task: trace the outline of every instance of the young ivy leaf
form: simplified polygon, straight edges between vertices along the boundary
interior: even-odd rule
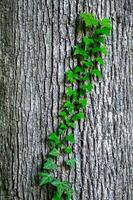
[[[77,78],[78,80],[78,75],[72,71],[70,70],[66,72],[67,77],[67,81],[71,82],[69,83],[74,83]]]
[[[75,66],[74,71],[76,73],[84,72],[84,70],[79,66]]]
[[[102,53],[106,55],[107,55],[107,50],[105,46],[100,46],[102,47],[96,46],[98,47],[94,47],[92,50],[93,53],[101,52]]]
[[[88,46],[91,44],[94,44],[94,40],[91,38],[87,36],[84,36],[83,39],[83,43]]]
[[[88,92],[91,92],[93,88],[92,84],[90,83],[85,83],[87,84],[83,84],[81,88],[82,89]],[[92,69],[92,71],[93,71],[93,70]]]
[[[101,78],[102,75],[99,69],[93,69],[91,72],[91,74],[97,76],[99,78]]]
[[[74,168],[76,163],[76,159],[74,158],[70,159],[69,158],[66,162],[66,163],[70,168]]]
[[[79,103],[82,108],[86,107],[87,104],[87,100],[85,99],[80,98],[78,103]]]
[[[104,28],[100,28],[95,31],[95,35],[104,35],[109,36],[110,34],[110,32],[112,28],[110,27],[102,27]]]
[[[72,120],[76,121],[79,120],[84,119],[84,113],[82,112],[80,112],[76,114],[72,117]]]
[[[67,115],[68,114],[64,111],[60,112],[59,111],[59,116],[63,118],[65,118]]]
[[[68,153],[72,153],[72,147],[65,147],[64,150],[64,152],[70,154]]]
[[[75,99],[77,96],[78,95],[76,90],[74,90],[71,88],[67,88],[66,90],[66,94],[68,97],[72,97],[71,96]]]
[[[78,45],[76,45],[74,49],[74,55],[79,55],[85,57],[83,58],[88,58],[88,55],[85,50],[84,50]]]
[[[74,137],[72,133],[70,133],[65,137],[66,141],[67,141],[73,144],[75,143],[75,141]]]
[[[43,169],[51,170],[55,170],[57,167],[57,166],[54,161],[50,158],[48,158],[46,162],[44,164]]]
[[[97,43],[98,42],[104,44],[105,42],[105,38],[103,37],[99,37],[95,39]]]
[[[65,101],[67,102],[64,102],[64,106],[69,113],[72,114],[74,112],[74,108],[73,104],[69,101]]]
[[[60,140],[56,133],[53,133],[49,135],[48,138],[49,140],[54,142],[56,146],[57,145],[60,144]]]
[[[48,183],[51,183],[54,179],[49,173],[43,172],[38,175],[41,176],[40,186],[45,185]]]
[[[95,60],[96,61],[101,65],[104,65],[105,64],[102,58],[100,57],[96,57]]]
[[[93,62],[89,60],[87,60],[89,61],[85,60],[81,62],[83,63],[82,64],[86,66],[86,67],[90,67],[93,66]]]
[[[110,19],[106,18],[103,19],[98,22],[102,25],[102,26],[111,28],[110,21]]]
[[[67,130],[67,126],[63,123],[65,122],[63,122],[59,124],[58,129],[58,133],[61,135],[65,134],[63,133]]]
[[[53,147],[52,151],[49,152],[49,156],[50,155],[54,157],[58,157],[60,153],[58,149],[54,148]]]
[[[60,196],[59,196],[58,192],[55,192],[53,197],[52,200],[61,200]]]
[[[61,197],[64,192],[68,190],[70,186],[69,186],[68,182],[64,181],[61,182],[60,180],[56,180],[52,182],[52,185],[56,187],[57,189],[58,196]]]
[[[95,19],[93,15],[85,13],[80,13],[80,15],[82,19],[85,23],[86,27],[93,26],[97,26],[98,24],[97,20]]]
[[[75,123],[73,122],[68,121],[66,122],[68,127],[73,128],[75,128]]]

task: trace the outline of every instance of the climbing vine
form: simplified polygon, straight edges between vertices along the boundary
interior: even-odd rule
[[[65,100],[58,115],[60,120],[60,122],[57,128],[56,132],[49,134],[48,139],[48,144],[50,150],[44,163],[42,172],[40,174],[40,186],[47,185],[51,185],[53,189],[53,195],[52,200],[71,200],[73,189],[68,181],[63,181],[53,175],[53,171],[54,172],[59,169],[56,163],[57,160],[62,154],[63,158],[65,154],[69,154],[68,155],[63,164],[70,169],[75,168],[76,160],[73,155],[73,149],[72,147],[75,142],[74,136],[73,132],[77,121],[84,119],[84,113],[87,103],[87,93],[91,92],[93,88],[93,77],[101,78],[102,76],[101,69],[100,71],[99,67],[104,65],[103,56],[107,54],[107,50],[105,46],[105,42],[106,36],[109,36],[111,28],[110,21],[107,17],[101,20],[96,19],[93,15],[85,13],[80,13],[82,28],[83,34],[82,41],[75,46],[73,50],[73,54],[76,59],[78,64],[71,70],[67,70],[65,73],[65,82],[66,86],[65,95]]]

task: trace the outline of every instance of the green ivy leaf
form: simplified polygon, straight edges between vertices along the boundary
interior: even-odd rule
[[[75,121],[79,120],[84,119],[84,113],[82,112],[80,112],[76,114],[71,118]]]
[[[53,133],[49,135],[48,138],[49,140],[54,142],[56,145],[60,144],[60,140],[56,133]]]
[[[59,196],[58,192],[55,192],[53,197],[52,200],[61,200],[60,196]]]
[[[41,176],[41,180],[39,185],[42,186],[42,185],[46,185],[47,183],[51,183],[54,179],[49,173],[43,172],[39,174]]]
[[[64,192],[66,196],[66,200],[72,200],[72,196],[73,190],[70,186],[69,190],[68,188],[67,191]]]
[[[90,67],[93,66],[93,62],[91,61],[82,61],[82,64],[86,66],[86,67]]]
[[[87,36],[84,36],[83,39],[83,43],[88,46],[91,44],[94,44],[94,40],[91,38]]]
[[[85,50],[84,50],[78,45],[76,45],[74,49],[74,55],[79,55],[85,57],[83,58],[88,58],[88,55]]]
[[[70,168],[74,168],[76,163],[76,159],[74,158],[70,159],[69,158],[66,162],[66,163]]]
[[[96,57],[95,60],[96,61],[101,65],[104,65],[105,64],[102,58],[100,57]]]
[[[66,141],[67,141],[73,144],[75,143],[74,135],[71,133],[70,133],[65,137]]]
[[[82,85],[82,89],[83,89],[88,92],[91,92],[93,88],[92,84],[91,83],[87,83]],[[92,69],[92,71],[93,71],[93,70]]]
[[[87,73],[81,77],[81,80],[86,81],[90,79],[90,73]]]
[[[82,68],[80,66],[76,66],[74,69],[74,71],[75,73],[84,72]]]
[[[43,169],[51,170],[55,170],[57,167],[57,166],[54,161],[50,158],[48,158],[46,162],[44,164]]]
[[[50,151],[49,155],[56,157],[59,156],[60,153],[58,149],[54,148],[53,147],[52,151]]]
[[[86,27],[93,26],[97,26],[98,24],[97,20],[95,19],[93,15],[85,13],[80,13],[80,15],[82,19],[85,23]]]
[[[51,183],[51,184],[57,188],[57,192],[59,197],[61,197],[64,192],[68,190],[66,189],[69,189],[70,186],[69,186],[68,182],[64,181],[61,182],[60,180],[56,180]]]
[[[65,101],[67,102],[64,102],[64,106],[69,113],[72,114],[74,112],[74,108],[73,104],[69,101]]]
[[[95,39],[97,43],[98,42],[99,42],[103,44],[105,43],[105,38],[103,37],[99,37]]]
[[[100,46],[102,47],[94,47],[92,50],[93,53],[101,52],[102,53],[106,55],[107,55],[107,50],[105,46]]]
[[[71,96],[75,99],[77,96],[78,95],[76,90],[75,90],[71,88],[67,88],[66,90],[66,94],[68,97],[72,97]]]
[[[72,147],[65,147],[64,149],[65,153],[69,153],[67,154],[72,153]]]
[[[106,18],[103,19],[98,22],[102,25],[102,26],[112,28],[110,24],[110,19]]]
[[[109,36],[110,35],[111,27],[102,27],[104,28],[100,28],[95,31],[95,34],[98,35],[104,35]]]
[[[67,127],[64,123],[60,123],[59,125],[59,129],[58,130],[59,134],[63,134],[64,132],[67,128]]]
[[[69,122],[67,123],[68,127],[73,128],[75,128],[75,123]]]
[[[82,108],[86,107],[87,104],[87,100],[85,99],[80,98],[78,103],[79,103]]]
[[[66,72],[67,78],[67,79],[70,83],[74,83],[77,78],[78,80],[78,75],[73,72],[73,71],[70,70]]]
[[[101,78],[102,75],[99,69],[94,69],[91,71],[91,75],[92,74],[98,77],[99,78]]]
[[[60,112],[59,111],[59,116],[63,118],[65,118],[67,115],[68,114],[64,111]]]

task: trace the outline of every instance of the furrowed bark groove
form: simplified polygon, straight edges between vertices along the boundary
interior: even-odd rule
[[[67,178],[71,182],[75,192],[73,196],[73,200],[131,200],[133,195],[133,164],[132,151],[133,138],[132,134],[133,104],[132,100],[133,94],[133,88],[132,56],[131,52],[132,44],[131,38],[132,28],[132,0],[85,0],[18,0],[1,0],[0,3],[0,108],[0,199],[23,200],[50,200],[51,197],[49,188],[40,188],[37,183],[38,179],[38,174],[41,169],[42,163],[48,151],[47,142],[47,137],[50,132],[57,129],[58,121],[57,114],[61,106],[65,88],[64,79],[64,72],[75,65],[76,61],[72,59],[71,52],[72,47],[81,39],[76,27],[79,12],[84,11],[96,14],[100,18],[107,17],[111,19],[113,29],[110,36],[107,40],[108,53],[105,66],[102,70],[103,74],[103,79],[95,83],[95,87],[92,93],[88,96],[89,102],[86,112],[86,119],[82,123],[78,124],[74,132],[76,141],[74,148],[77,163],[75,171],[68,172],[63,168],[58,176],[63,179]]]

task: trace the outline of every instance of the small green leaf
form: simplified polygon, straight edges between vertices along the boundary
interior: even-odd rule
[[[43,169],[52,170],[56,169],[57,167],[57,166],[54,161],[50,158],[48,158],[46,162],[44,164]]]
[[[76,98],[78,94],[77,95],[77,91],[71,88],[67,88],[66,91],[66,95],[69,97],[73,96],[71,97]]]
[[[67,78],[67,79],[70,83],[74,83],[74,81],[78,78],[77,74],[76,74],[72,71],[70,70],[66,72]]]
[[[97,40],[96,41],[104,44],[105,42],[105,38],[103,37],[99,37],[95,39]]]
[[[81,77],[81,80],[86,81],[90,79],[90,73],[87,73]]]
[[[95,19],[93,15],[85,13],[80,13],[80,15],[82,19],[85,23],[86,27],[93,26],[97,26],[98,24],[97,20]]]
[[[50,151],[49,155],[56,157],[59,156],[60,153],[58,149],[54,148],[53,147],[52,151]]]
[[[96,57],[95,60],[96,61],[101,65],[104,65],[105,64],[102,58],[100,57]]]
[[[85,50],[84,50],[78,45],[76,45],[74,49],[74,55],[79,55],[85,57],[83,58],[88,58],[88,55]]]
[[[82,119],[84,119],[84,113],[82,112],[78,112],[80,113],[75,114],[72,119],[75,121]]]
[[[99,46],[95,47],[92,49],[93,54],[94,53],[101,52],[102,53],[106,55],[107,55],[107,51],[105,46],[97,47]]]
[[[41,176],[40,186],[45,185],[48,183],[51,183],[54,179],[49,173],[43,172],[38,175]]]
[[[82,106],[80,107],[86,107],[87,103],[87,100],[85,99],[80,98],[78,103]]]
[[[74,108],[73,104],[69,101],[65,101],[67,102],[64,102],[64,106],[69,113],[72,114],[74,112]]]
[[[56,133],[51,133],[48,137],[49,140],[55,142],[55,144],[58,144],[56,145],[60,144],[60,140]]]
[[[64,111],[60,112],[59,111],[59,116],[65,118],[67,115],[68,114]]]
[[[102,75],[99,69],[94,69],[91,71],[91,75],[92,74],[98,77],[99,78],[101,78]]]
[[[66,163],[69,167],[70,165],[70,168],[74,168],[76,163],[76,159],[74,158],[67,160]]]
[[[75,74],[76,73],[83,72],[83,70],[80,66],[76,66],[74,69]]]
[[[94,64],[93,63],[92,61],[82,61],[82,64],[86,66],[86,67],[90,67]]]
[[[67,141],[73,144],[74,143],[75,143],[74,137],[72,133],[70,133],[65,137],[66,141]]]
[[[84,36],[83,39],[83,43],[88,46],[88,45],[93,44],[94,44],[94,40],[91,38],[87,36]]]
[[[56,180],[51,183],[51,184],[57,188],[57,192],[59,197],[61,197],[64,192],[68,190],[70,186],[69,185],[67,181],[63,181],[61,182],[60,180]]]
[[[64,192],[66,196],[66,200],[72,200],[72,196],[73,190],[74,189],[70,188],[68,190]]]
[[[60,123],[59,125],[59,129],[66,130],[67,128],[67,127],[64,123]]]
[[[75,128],[75,123],[70,122],[66,124],[69,126],[67,127],[74,128]]]
[[[110,32],[112,28],[110,27],[102,27],[104,28],[100,28],[95,31],[95,34],[98,35],[104,35],[109,36],[110,34]]]
[[[60,196],[59,196],[58,192],[55,192],[54,196],[53,196],[52,200],[61,200]]]
[[[65,147],[64,149],[65,153],[69,153],[67,154],[72,153],[72,147]]]
[[[91,92],[93,88],[93,87],[91,83],[87,83],[82,85],[82,89],[86,90],[87,92]]]
[[[103,26],[105,27],[109,27],[110,28],[111,27],[110,23],[110,19],[106,18],[103,19],[98,22]]]

